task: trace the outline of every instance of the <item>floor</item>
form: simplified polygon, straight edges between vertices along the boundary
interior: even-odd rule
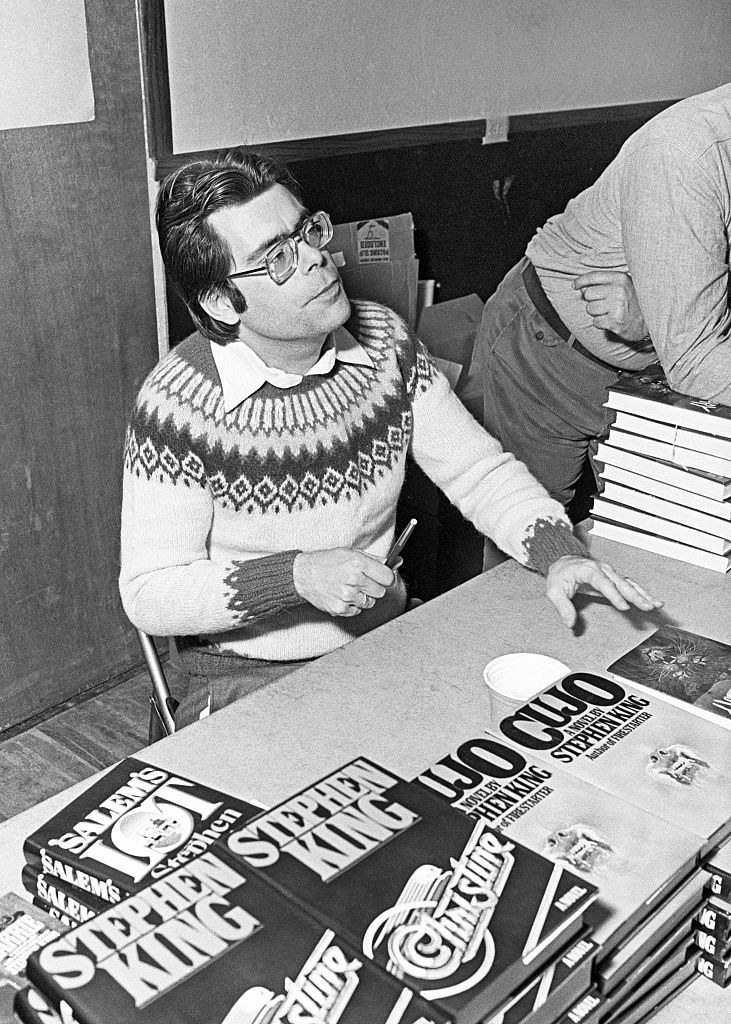
[[[0,741],[0,777],[4,780],[0,791],[0,822],[133,753],[147,746],[150,682],[145,670],[110,689],[69,707],[24,731]]]

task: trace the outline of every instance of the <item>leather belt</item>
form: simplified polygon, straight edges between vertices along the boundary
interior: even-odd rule
[[[528,261],[522,271],[522,277],[528,295],[536,309],[554,332],[578,353],[607,370],[618,373],[620,369],[604,361],[583,346],[562,321],[546,295],[536,271],[532,263]]]

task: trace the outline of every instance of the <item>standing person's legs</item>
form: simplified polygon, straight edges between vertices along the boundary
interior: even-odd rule
[[[523,461],[556,499],[566,506],[570,500],[588,455],[590,443],[605,432],[607,416],[604,406],[607,386],[617,380],[617,373],[599,366],[575,350],[555,332],[535,308],[522,283],[522,262],[509,273],[486,305],[476,343],[474,367],[482,375],[485,428],[500,440],[504,448]]]
[[[526,290],[522,273],[528,261],[524,260],[512,269],[486,304],[469,375],[481,376],[484,399],[484,426],[502,443],[503,447],[525,463],[556,500],[565,506],[570,502],[592,446],[606,431],[608,415],[604,405],[607,387],[617,379],[617,373],[597,364],[571,347],[538,312]],[[487,542],[486,557],[493,546]]]

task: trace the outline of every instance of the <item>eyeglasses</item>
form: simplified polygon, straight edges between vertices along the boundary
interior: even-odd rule
[[[328,214],[321,210],[306,219],[302,226],[289,236],[273,246],[266,255],[264,264],[257,268],[232,273],[226,278],[230,280],[238,278],[266,274],[278,285],[285,283],[294,273],[297,267],[299,241],[304,241],[307,245],[322,250],[332,238],[333,228]]]

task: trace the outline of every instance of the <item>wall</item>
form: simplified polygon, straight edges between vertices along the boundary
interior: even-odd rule
[[[731,5],[725,0],[451,0],[443,4],[418,0],[318,0],[318,4],[264,0],[165,0],[174,151],[179,152],[479,118],[677,98],[717,86],[728,78],[728,53],[731,40]]]
[[[157,355],[141,87],[134,0],[85,0],[96,114],[94,122],[0,131],[1,184],[0,189],[0,265],[2,373],[0,377],[0,568],[3,584],[0,594],[0,730],[129,671],[141,661],[134,634],[122,614],[117,589],[122,442],[131,401]]]

